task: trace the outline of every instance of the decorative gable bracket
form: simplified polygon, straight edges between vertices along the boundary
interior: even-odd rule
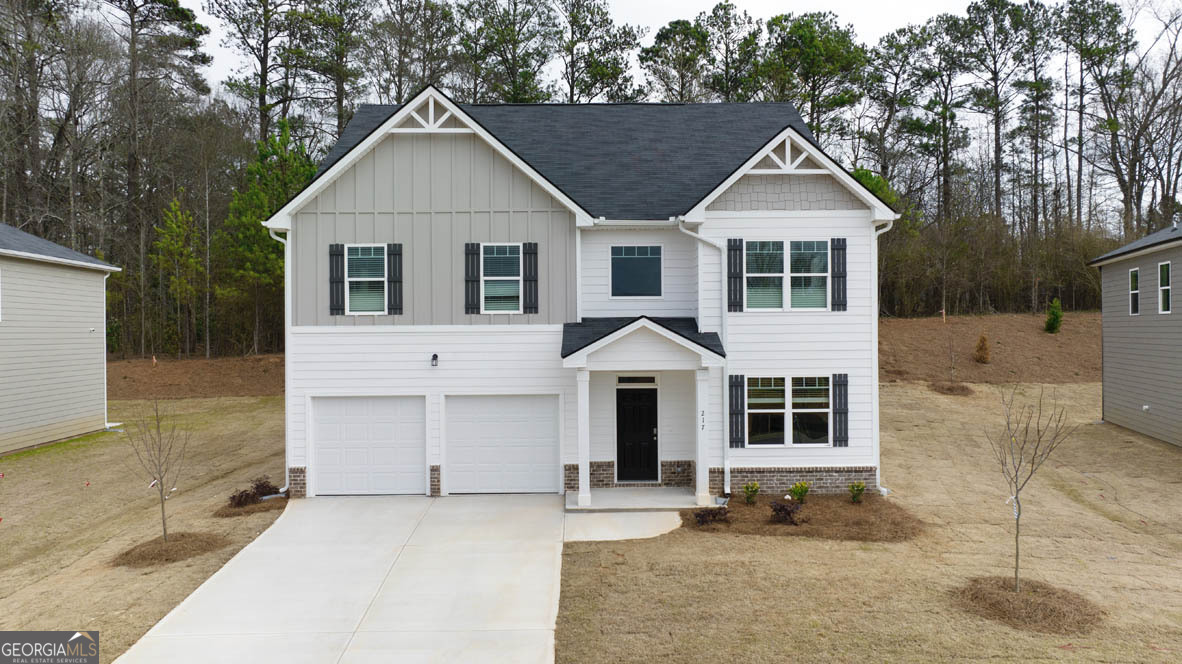
[[[419,105],[410,110],[405,119],[396,126],[390,129],[388,133],[395,134],[435,133],[472,134],[474,130],[461,121],[441,102],[437,104],[435,95],[429,95]]]
[[[752,168],[747,171],[747,175],[830,175],[831,171],[818,165],[809,157],[809,153],[798,143],[788,136],[779,145],[773,145],[771,150]]]

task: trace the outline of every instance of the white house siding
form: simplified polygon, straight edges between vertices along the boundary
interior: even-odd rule
[[[1115,262],[1102,266],[1103,398],[1103,414],[1104,420],[1177,445],[1182,445],[1182,275],[1182,245]],[[1172,314],[1159,314],[1159,288],[1158,263],[1171,262],[1172,282]],[[1139,268],[1139,315],[1129,315],[1129,269]]]
[[[582,309],[584,317],[625,316],[629,317],[640,315],[676,317],[694,317],[697,313],[697,251],[694,239],[676,230],[649,230],[598,229],[583,231],[581,244],[582,254],[583,305]],[[658,298],[610,298],[610,252],[611,246],[625,246],[658,245],[662,246],[662,296]]]
[[[310,396],[348,395],[365,396],[409,394],[426,396],[427,464],[441,465],[441,398],[445,395],[498,394],[557,394],[561,405],[562,462],[577,463],[576,407],[574,369],[563,369],[560,358],[561,325],[522,326],[456,326],[360,328],[293,328],[287,352],[288,466],[307,466],[306,403]],[[431,367],[431,355],[439,355],[438,367]]]
[[[749,448],[728,450],[731,467],[828,466],[878,466],[874,432],[875,421],[874,374],[875,285],[873,248],[874,230],[867,212],[829,212],[814,216],[797,213],[783,216],[709,217],[700,229],[702,235],[723,243],[729,238],[749,240],[783,240],[786,244],[792,240],[827,240],[840,237],[847,238],[847,311],[733,312],[727,315],[726,349],[729,373],[753,376],[830,376],[837,373],[849,374],[849,446],[844,448]],[[703,288],[710,288],[715,294],[702,293],[702,301],[712,298],[716,308],[721,286],[716,270],[712,279],[702,278]],[[704,315],[703,330],[718,330],[708,325],[714,320]],[[717,257],[719,252],[711,247],[704,255]],[[721,404],[721,413],[725,414],[728,404]]]
[[[105,368],[105,272],[0,256],[0,452],[16,449],[102,429],[106,421]]]

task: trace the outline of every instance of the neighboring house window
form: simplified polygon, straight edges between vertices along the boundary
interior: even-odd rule
[[[346,245],[346,280],[347,284],[346,315],[373,315],[386,313],[386,245]]]
[[[1135,268],[1129,271],[1129,307],[1130,315],[1139,315],[1139,269]]]
[[[1172,309],[1172,285],[1171,262],[1163,262],[1158,265],[1159,273],[1159,313],[1166,314],[1171,313]]]
[[[750,310],[761,309],[783,309],[784,249],[784,243],[780,241],[748,241],[745,247],[746,308]]]
[[[522,272],[521,257],[521,244],[482,244],[481,301],[482,313],[521,313],[521,279]]]
[[[792,445],[829,445],[831,440],[830,425],[831,406],[829,377],[795,377],[790,379],[791,401],[786,400],[787,379],[778,377],[748,377],[747,382],[747,446],[782,446],[786,444],[789,425]]]
[[[662,297],[662,246],[612,246],[610,250],[611,272],[611,297]]]
[[[796,310],[829,308],[829,241],[789,241],[789,269],[786,276],[784,268],[784,241],[750,241],[746,243],[745,254],[746,308],[750,310]],[[788,276],[790,293],[787,305],[784,300],[784,278]]]
[[[829,241],[794,241],[790,243],[791,309],[824,309],[828,307],[829,249]]]

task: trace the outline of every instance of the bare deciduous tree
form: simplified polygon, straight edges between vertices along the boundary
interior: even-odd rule
[[[156,489],[159,499],[163,540],[167,541],[168,534],[165,503],[175,487],[184,465],[184,459],[189,437],[188,432],[179,430],[174,417],[162,411],[158,401],[153,401],[150,408],[145,407],[127,427],[127,442],[140,466],[151,481],[149,486]]]
[[[1006,503],[1012,503],[1015,522],[1014,541],[1014,592],[1020,591],[1019,567],[1020,545],[1021,493],[1030,480],[1052,454],[1077,428],[1066,423],[1066,410],[1052,403],[1049,408],[1045,407],[1044,392],[1041,388],[1036,402],[1017,405],[1018,387],[1016,383],[1009,391],[1000,390],[1005,419],[1004,432],[998,439],[987,430],[985,432],[1010,492],[1010,498]]]

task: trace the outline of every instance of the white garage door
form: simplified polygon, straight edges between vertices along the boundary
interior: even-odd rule
[[[446,469],[447,489],[449,493],[500,493],[555,492],[559,491],[559,445],[558,400],[556,396],[455,396],[446,398]]]
[[[425,468],[425,403],[423,397],[333,397],[313,399],[313,491],[318,495],[367,494],[424,494],[426,489]]]

